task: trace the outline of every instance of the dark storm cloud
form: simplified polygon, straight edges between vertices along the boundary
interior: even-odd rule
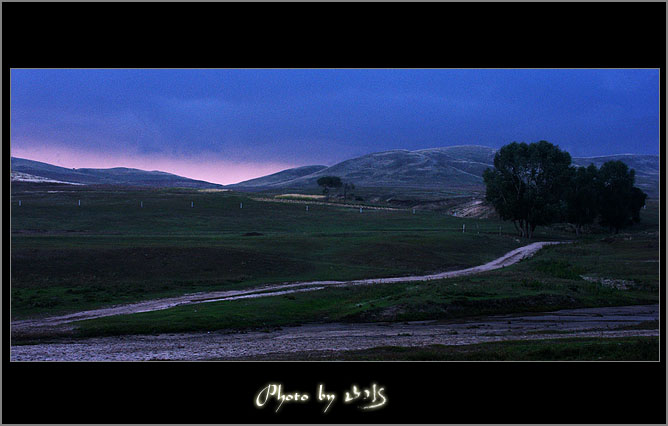
[[[477,144],[499,147],[511,141],[548,140],[579,156],[620,153],[657,154],[659,150],[659,70],[193,70],[16,70],[11,72],[11,149],[65,148],[109,155],[158,155],[176,158],[207,158],[234,161],[271,161],[295,164],[329,164],[362,154],[391,149],[414,149],[463,144]]]

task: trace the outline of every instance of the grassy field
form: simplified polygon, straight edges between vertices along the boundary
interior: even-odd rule
[[[626,237],[612,238],[607,242],[591,240],[545,248],[533,257],[510,267],[474,276],[415,283],[399,283],[370,286],[331,288],[315,292],[177,307],[167,310],[103,318],[80,322],[79,331],[84,336],[170,332],[203,331],[226,329],[267,328],[294,325],[306,322],[339,321],[406,321],[436,319],[450,319],[474,316],[520,312],[536,312],[570,308],[659,303],[659,285],[658,240],[650,234],[641,234],[630,240]],[[580,274],[632,280],[634,285],[625,291],[582,279]],[[636,259],[631,263],[626,263],[628,258]]]
[[[631,337],[629,338],[578,338],[496,342],[456,346],[432,345],[418,348],[406,347],[381,347],[364,350],[332,352],[331,351],[308,353],[284,354],[278,360],[302,360],[391,361],[550,361],[554,360],[563,361],[659,361],[660,337]],[[250,358],[254,360],[264,360],[268,356]],[[277,354],[272,354],[271,359],[277,360]]]
[[[307,212],[304,205],[254,201],[245,194],[189,190],[133,190],[77,188],[64,191],[61,185],[13,187],[11,218],[11,305],[13,318],[54,314],[190,292],[239,288],[277,282],[325,279],[339,280],[436,272],[481,264],[525,243],[515,237],[509,224],[460,219],[433,212],[388,211],[312,205]],[[560,238],[564,235],[554,234],[544,238]],[[461,233],[463,223],[469,232]]]
[[[490,220],[462,219],[436,212],[368,210],[312,205],[307,212],[304,205],[253,201],[247,194],[188,190],[155,190],[81,189],[70,192],[35,191],[34,186],[13,189],[12,205],[11,288],[12,318],[48,315],[189,292],[234,289],[277,282],[329,279],[342,280],[430,273],[482,264],[530,241],[516,237],[511,224]],[[658,203],[651,203],[642,213],[642,223],[621,234],[596,233],[581,238],[576,243],[545,248],[533,258],[504,269],[473,276],[438,281],[329,289],[308,293],[179,307],[161,311],[96,319],[79,323],[81,336],[275,327],[305,322],[446,319],[478,315],[659,302],[659,265]],[[538,229],[535,240],[574,239],[574,234],[558,228]],[[630,288],[623,290],[584,280],[581,276],[632,281]]]

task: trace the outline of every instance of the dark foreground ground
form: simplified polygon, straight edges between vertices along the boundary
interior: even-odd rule
[[[262,332],[228,333],[219,332],[121,336],[80,339],[56,339],[52,341],[11,347],[11,360],[16,361],[123,361],[150,360],[321,360],[447,360],[558,359],[597,360],[614,359],[637,360],[658,360],[659,305],[621,307],[576,309],[529,315],[502,315],[476,319],[444,322],[430,321],[396,323],[316,324],[279,328]]]
[[[595,226],[578,239],[566,224],[537,228],[535,240],[518,238],[511,224],[497,220],[454,217],[439,211],[394,209],[313,204],[307,211],[303,204],[270,202],[239,193],[184,190],[132,190],[113,188],[66,188],[34,186],[12,188],[11,280],[10,285],[12,360],[287,359],[368,359],[457,358],[466,345],[516,345],[510,341],[525,340],[531,345],[553,345],[545,339],[564,338],[595,339],[658,339],[658,314],[647,320],[639,310],[632,321],[620,322],[613,312],[607,322],[585,322],[571,331],[568,321],[550,321],[529,327],[525,317],[563,310],[596,309],[657,305],[660,298],[660,256],[659,203],[653,199],[641,213],[641,222],[615,235]],[[536,241],[569,243],[548,246],[515,264],[470,275],[449,276],[454,271],[476,267]],[[422,276],[444,273],[442,278],[430,280],[387,279],[381,284],[308,287],[260,298],[258,293],[287,284]],[[153,304],[164,298],[197,298],[218,294],[246,294],[242,297],[212,298],[205,303],[179,303],[157,309],[121,311],[130,304]],[[613,356],[602,346],[600,355],[581,359],[657,359],[659,345],[649,358],[633,348],[637,341],[617,340],[620,348]],[[65,315],[78,317],[55,327],[35,326]],[[80,316],[87,311],[120,310],[112,315]],[[467,352],[471,358],[492,356],[493,350]],[[561,350],[544,354],[546,359],[571,356]],[[525,359],[528,354],[508,351],[507,359]]]

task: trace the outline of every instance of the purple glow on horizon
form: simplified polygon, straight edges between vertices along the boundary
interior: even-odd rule
[[[11,152],[12,156],[43,162],[66,168],[106,168],[123,167],[134,168],[149,171],[160,171],[174,174],[188,178],[226,185],[240,182],[278,172],[296,166],[291,164],[274,162],[264,162],[260,163],[232,161],[207,157],[172,158],[164,156],[128,154],[115,154],[91,153],[64,148],[45,147],[41,148],[30,148],[12,147]]]

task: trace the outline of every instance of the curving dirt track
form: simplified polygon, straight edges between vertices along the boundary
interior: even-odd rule
[[[508,266],[534,254],[543,247],[547,245],[560,244],[559,242],[536,242],[525,246],[515,249],[496,259],[483,265],[460,270],[444,272],[430,275],[384,278],[377,278],[348,281],[320,281],[289,283],[263,286],[244,290],[219,291],[191,294],[175,297],[158,299],[79,312],[71,314],[35,319],[12,321],[11,326],[11,334],[23,334],[27,332],[33,332],[43,329],[68,329],[65,325],[75,321],[118,315],[129,314],[166,309],[181,305],[264,297],[276,296],[293,293],[320,290],[330,286],[344,286],[377,284],[403,282],[436,280],[480,273]]]

